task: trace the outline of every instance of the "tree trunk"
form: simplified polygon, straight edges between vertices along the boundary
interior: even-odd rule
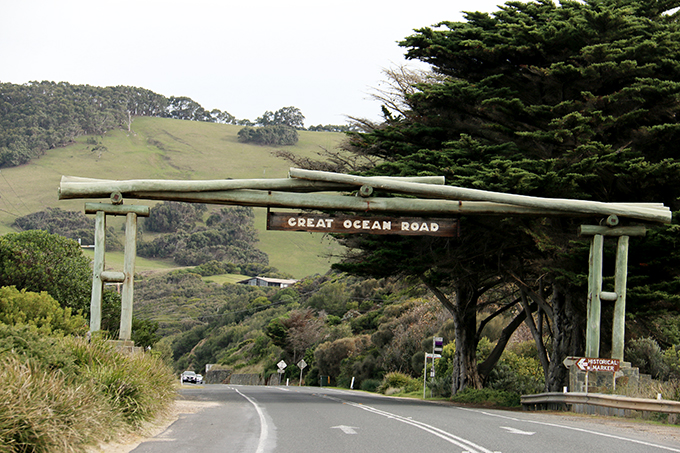
[[[559,393],[568,382],[568,370],[563,364],[564,359],[568,356],[583,354],[585,347],[585,336],[584,332],[585,318],[584,310],[578,308],[579,302],[585,308],[585,302],[573,299],[572,294],[566,291],[558,285],[554,283],[552,296],[554,320],[554,336],[553,347],[548,376],[548,391]]]
[[[453,316],[455,331],[456,348],[454,358],[454,370],[452,376],[452,395],[468,387],[482,389],[482,380],[478,372],[477,365],[476,351],[479,338],[477,332],[477,302],[478,296],[475,291],[470,288],[463,288],[463,285],[457,285],[455,297],[456,301]]]
[[[477,332],[477,305],[479,294],[471,287],[466,287],[462,284],[456,284],[453,303],[440,289],[423,279],[428,287],[452,315],[455,329],[455,353],[453,363],[454,367],[452,375],[452,395],[468,387],[482,389],[482,380],[477,369],[476,351],[479,338]]]

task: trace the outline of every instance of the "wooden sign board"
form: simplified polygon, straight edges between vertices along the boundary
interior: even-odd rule
[[[582,371],[598,371],[615,372],[619,370],[620,366],[620,361],[616,359],[596,358],[589,358],[581,357],[574,364]]]
[[[327,233],[368,234],[426,235],[448,237],[456,237],[459,233],[459,222],[455,219],[411,218],[397,217],[334,216],[322,214],[268,212],[267,221],[267,230],[274,230],[318,232]]]

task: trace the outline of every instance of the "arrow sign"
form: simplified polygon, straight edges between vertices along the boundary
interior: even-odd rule
[[[620,365],[620,361],[616,359],[592,358],[586,358],[582,357],[575,363],[578,368],[582,371],[598,371],[615,372],[619,370]]]
[[[510,433],[515,434],[526,435],[530,435],[528,436],[535,434],[535,432],[531,432],[523,431],[515,428],[509,427],[501,426],[499,427],[508,430]]]
[[[338,429],[342,430],[345,434],[357,434],[356,430],[355,432],[356,427],[352,427],[343,425],[341,425],[337,426],[331,427],[331,429]]]

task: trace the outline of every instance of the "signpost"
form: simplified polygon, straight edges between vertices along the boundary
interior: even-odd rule
[[[619,370],[620,366],[620,361],[616,359],[596,358],[587,358],[583,357],[578,360],[575,364],[581,371],[603,371],[610,372],[614,373]]]
[[[612,373],[613,379],[613,388],[615,388],[616,380],[616,373],[620,368],[620,360],[616,359],[581,357],[567,357],[563,362],[564,366],[568,368],[575,366],[580,370],[586,372],[585,380],[586,394],[588,391],[589,372],[608,372]]]
[[[403,217],[365,216],[351,216],[320,214],[268,212],[267,219],[267,230],[318,232],[325,233],[352,233],[406,235],[424,235],[448,237],[457,237],[459,233],[459,222],[455,219],[446,219]]]
[[[282,376],[285,371],[285,369],[287,366],[286,362],[283,360],[281,360],[281,361],[277,363],[278,370],[277,371],[279,374],[279,384],[281,384]]]
[[[425,354],[424,372],[423,395],[424,400],[426,396],[427,364],[428,359],[432,359],[432,364],[430,373],[430,377],[433,378],[435,377],[434,359],[438,359],[442,357],[441,353],[443,350],[443,337],[433,337],[433,352]]]
[[[297,364],[300,370],[300,377],[299,386],[303,385],[302,384],[302,373],[304,368],[306,368],[307,364],[304,359],[301,359]]]

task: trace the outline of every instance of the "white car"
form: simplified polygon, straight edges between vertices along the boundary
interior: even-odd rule
[[[181,382],[184,383],[184,382],[195,383],[197,382],[197,374],[193,371],[184,371],[181,376]]]
[[[196,374],[196,381],[194,381],[198,384],[202,384],[203,382],[203,376],[200,374]]]

